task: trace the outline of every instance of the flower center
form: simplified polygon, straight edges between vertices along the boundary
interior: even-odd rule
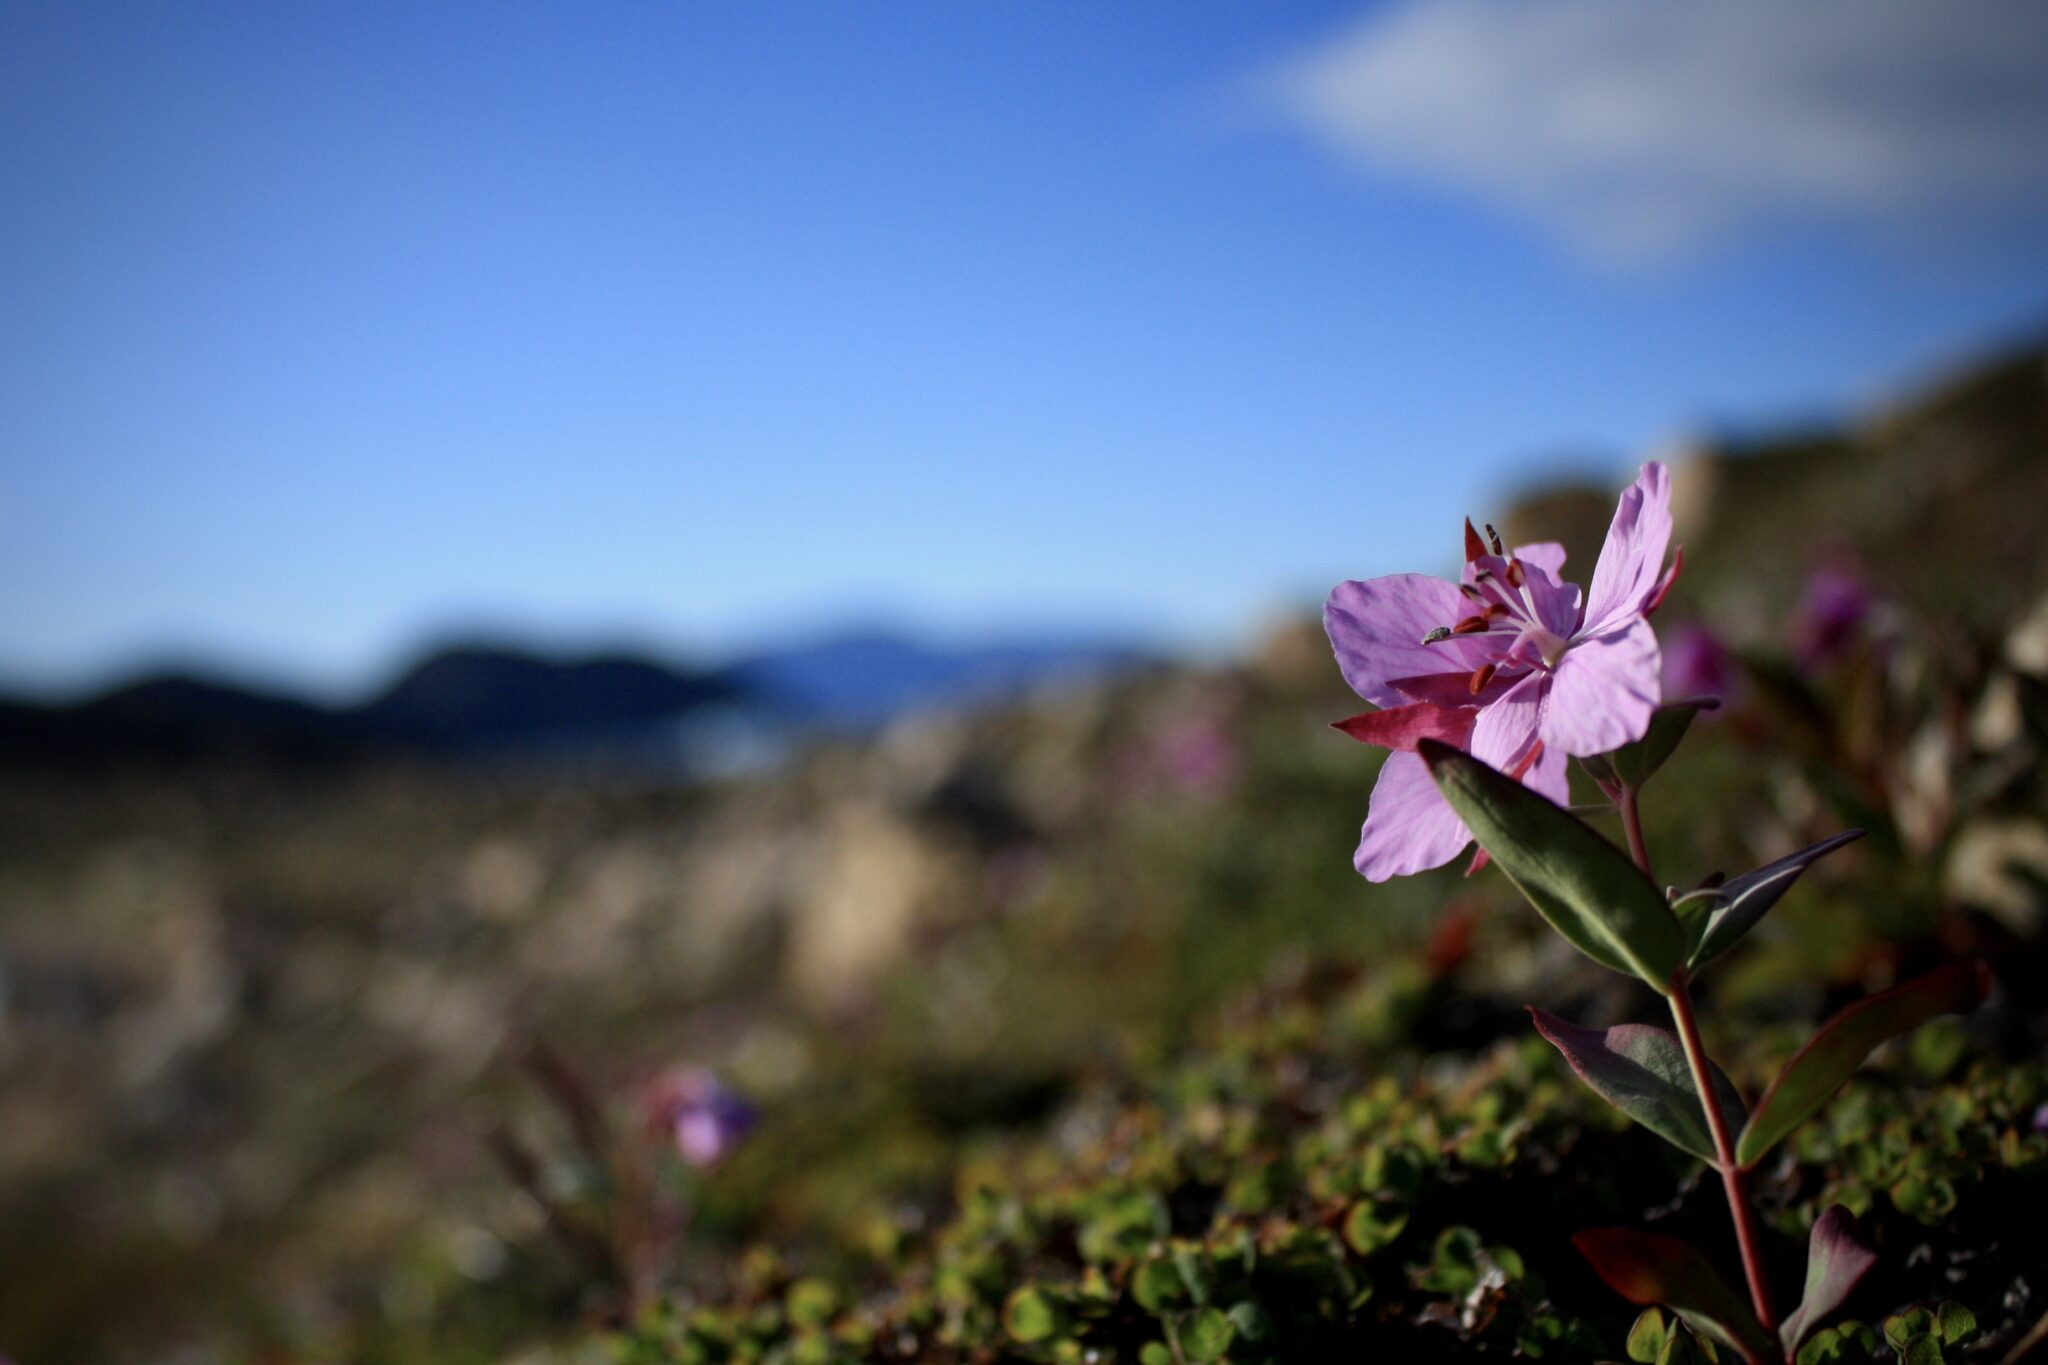
[[[1475,672],[1473,686],[1475,694],[1492,677],[1497,665],[1518,665],[1555,669],[1569,647],[1570,639],[1545,626],[1528,585],[1529,571],[1520,559],[1506,555],[1499,535],[1489,523],[1485,529],[1492,551],[1491,560],[1504,565],[1497,572],[1486,553],[1487,545],[1467,521],[1465,534],[1468,563],[1473,565],[1474,584],[1459,584],[1459,591],[1477,608],[1473,615],[1462,618],[1453,625],[1434,628],[1421,642],[1427,645],[1458,637],[1479,636],[1511,639],[1511,643],[1484,668],[1485,680]]]

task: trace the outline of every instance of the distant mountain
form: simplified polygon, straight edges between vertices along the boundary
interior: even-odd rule
[[[402,747],[448,753],[537,752],[633,746],[684,714],[709,702],[733,700],[733,684],[714,675],[683,671],[642,658],[616,655],[564,661],[546,658],[507,647],[469,646],[438,650],[411,667],[384,692],[352,714],[368,735]]]
[[[183,675],[152,675],[70,707],[0,699],[0,760],[61,765],[180,764],[226,759],[331,762],[403,755],[438,759],[566,761],[667,769],[731,764],[735,751],[772,755],[809,733],[869,730],[913,709],[999,702],[1047,678],[1128,668],[1145,661],[1137,651],[1094,644],[1043,642],[948,650],[876,631],[762,653],[716,670],[689,669],[626,653],[562,659],[499,643],[439,648],[407,668],[381,693],[356,707],[334,707],[223,681]]]
[[[731,667],[725,675],[737,693],[763,706],[833,728],[859,730],[874,728],[902,714],[941,705],[982,704],[1006,700],[1050,679],[1125,671],[1152,661],[1150,656],[1131,647],[1079,640],[998,643],[975,647],[937,649],[887,631],[844,634],[795,648],[765,653]]]

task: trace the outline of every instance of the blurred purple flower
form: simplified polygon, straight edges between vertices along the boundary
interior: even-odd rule
[[[1688,621],[1666,631],[1662,643],[1662,682],[1664,694],[1669,697],[1713,697],[1724,701],[1730,699],[1736,682],[1732,655],[1715,631],[1703,624]]]
[[[2031,1126],[2034,1131],[2040,1133],[2048,1133],[2048,1104],[2042,1104],[2035,1112],[2032,1117]]]
[[[1439,866],[1456,857],[1472,837],[1436,788],[1415,748],[1424,737],[1456,745],[1561,804],[1568,800],[1567,756],[1601,754],[1641,737],[1660,698],[1658,641],[1645,618],[1660,604],[1678,569],[1663,570],[1671,528],[1668,474],[1653,461],[1621,496],[1587,594],[1558,578],[1565,552],[1556,543],[1537,543],[1505,553],[1495,536],[1490,548],[1467,521],[1465,566],[1459,584],[1412,573],[1339,584],[1325,605],[1325,626],[1345,680],[1379,709],[1337,724],[1354,738],[1393,750],[1380,773],[1354,861],[1359,872],[1374,882]]]
[[[706,1068],[685,1065],[663,1073],[641,1089],[640,1105],[648,1125],[673,1141],[681,1158],[692,1167],[709,1168],[727,1156],[753,1127],[758,1117],[755,1110]]]
[[[1163,774],[1180,790],[1194,795],[1217,796],[1227,791],[1236,777],[1239,761],[1237,744],[1225,724],[1214,716],[1198,716],[1181,722],[1166,730],[1155,742],[1154,759]]]
[[[1820,563],[1808,575],[1790,625],[1792,650],[1801,665],[1809,669],[1828,666],[1844,657],[1861,636],[1877,600],[1857,562],[1845,555],[1836,555]]]

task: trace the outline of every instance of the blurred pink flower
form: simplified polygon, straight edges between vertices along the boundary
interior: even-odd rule
[[[1227,791],[1236,777],[1240,760],[1237,745],[1225,724],[1215,716],[1198,716],[1175,724],[1155,741],[1154,759],[1163,774],[1180,790],[1196,795],[1215,796]]]
[[[1821,562],[1809,573],[1790,623],[1791,645],[1795,656],[1805,668],[1823,668],[1842,659],[1860,639],[1877,599],[1859,565],[1848,555],[1835,555]]]
[[[663,1073],[644,1086],[638,1100],[647,1125],[671,1139],[684,1162],[705,1169],[725,1159],[757,1121],[756,1111],[707,1069],[701,1067],[682,1066]]]
[[[1711,697],[1725,701],[1730,700],[1736,684],[1733,656],[1716,632],[1702,623],[1686,622],[1667,630],[1662,639],[1662,685],[1665,696],[1677,698]]]
[[[1340,584],[1325,603],[1325,626],[1345,680],[1378,710],[1338,723],[1353,738],[1393,750],[1380,773],[1354,862],[1360,873],[1374,882],[1435,867],[1454,859],[1472,836],[1438,792],[1415,748],[1424,737],[1456,745],[1562,804],[1568,800],[1567,756],[1601,754],[1641,737],[1660,698],[1658,644],[1646,618],[1661,602],[1677,571],[1663,569],[1671,528],[1668,474],[1653,461],[1621,496],[1587,594],[1558,578],[1565,552],[1557,543],[1527,544],[1508,554],[1466,525],[1466,563],[1459,583],[1409,573]]]

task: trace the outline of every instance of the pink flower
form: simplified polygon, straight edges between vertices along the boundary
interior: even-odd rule
[[[1671,529],[1668,476],[1662,464],[1651,462],[1621,496],[1587,594],[1557,577],[1566,556],[1556,543],[1537,543],[1504,552],[1496,536],[1490,546],[1466,523],[1466,564],[1458,584],[1410,573],[1339,584],[1325,604],[1325,623],[1341,672],[1359,695],[1381,709],[1338,724],[1355,738],[1394,750],[1381,770],[1354,862],[1361,874],[1377,882],[1452,861],[1472,837],[1437,790],[1415,748],[1422,737],[1455,744],[1561,804],[1568,800],[1567,757],[1605,753],[1643,736],[1660,697],[1658,644],[1647,621],[1677,574],[1662,567]]]
[[[1839,552],[1815,567],[1807,577],[1790,625],[1793,649],[1801,665],[1810,670],[1826,667],[1844,658],[1857,643],[1877,601],[1857,561]]]
[[[640,1094],[640,1107],[649,1126],[670,1138],[685,1163],[706,1169],[724,1159],[754,1125],[757,1116],[752,1108],[704,1067],[683,1066],[665,1072],[647,1084]]]
[[[1683,623],[1666,633],[1662,651],[1662,682],[1665,695],[1675,697],[1711,697],[1724,701],[1729,701],[1735,688],[1735,673],[1731,653],[1715,631],[1704,624]]]

